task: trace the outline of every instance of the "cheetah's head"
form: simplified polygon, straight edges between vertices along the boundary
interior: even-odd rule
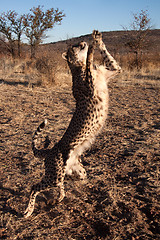
[[[88,48],[88,44],[85,42],[81,42],[79,44],[75,45],[74,45],[68,49],[68,51],[63,53],[62,56],[66,61],[67,59],[68,64],[71,65],[77,66],[81,66],[86,64]]]

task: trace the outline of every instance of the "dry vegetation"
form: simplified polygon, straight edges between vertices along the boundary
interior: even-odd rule
[[[122,74],[109,83],[110,101],[109,115],[102,133],[88,152],[82,157],[88,176],[88,182],[82,182],[75,179],[65,179],[66,197],[62,203],[57,203],[57,188],[45,193],[47,199],[42,195],[38,196],[34,213],[30,218],[24,219],[22,214],[28,203],[30,187],[39,180],[43,173],[43,161],[34,158],[31,149],[31,142],[33,132],[42,119],[46,118],[50,121],[46,131],[52,141],[51,146],[60,139],[72,116],[75,106],[71,91],[71,77],[67,67],[61,58],[61,54],[67,47],[67,42],[42,46],[37,58],[33,63],[28,59],[15,60],[11,62],[9,58],[0,58],[0,84],[1,94],[0,98],[1,130],[0,148],[1,152],[0,197],[0,239],[71,239],[79,240],[84,239],[145,240],[153,239],[158,240],[160,236],[160,206],[159,189],[160,185],[159,178],[160,171],[159,166],[160,155],[159,151],[160,133],[160,104],[159,100],[160,80],[159,56],[157,51],[157,61],[151,61],[151,56],[155,56],[152,50],[146,55],[149,59],[142,70],[138,72],[125,70]],[[109,46],[122,64],[124,69],[128,68],[126,62],[130,55],[118,53],[110,44]],[[72,42],[78,40],[73,38]]]

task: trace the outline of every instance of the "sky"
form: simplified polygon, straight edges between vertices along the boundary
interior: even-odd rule
[[[33,7],[44,6],[44,11],[53,7],[54,9],[58,8],[65,13],[66,17],[62,19],[61,25],[55,25],[53,29],[47,32],[48,38],[43,42],[54,42],[92,33],[92,29],[96,29],[100,31],[110,31],[123,30],[123,26],[129,28],[133,18],[133,13],[138,13],[142,10],[148,10],[149,16],[151,19],[152,26],[157,29],[160,29],[160,0],[23,0],[0,0],[0,13],[5,12],[9,10],[15,10],[19,14],[29,13],[29,10]]]

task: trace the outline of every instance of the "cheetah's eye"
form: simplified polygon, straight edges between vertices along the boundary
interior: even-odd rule
[[[86,43],[83,43],[81,44],[80,45],[82,51],[86,46]]]

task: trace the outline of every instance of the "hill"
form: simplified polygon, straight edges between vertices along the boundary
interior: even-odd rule
[[[124,52],[126,48],[124,48],[125,43],[127,39],[125,38],[129,35],[135,34],[134,33],[134,31],[111,31],[109,32],[102,32],[103,38],[103,40],[107,47],[108,48],[111,50],[117,49],[120,53]],[[55,42],[44,45],[47,46],[53,46],[53,49],[55,46],[55,48],[64,50],[66,46],[66,45],[73,44],[78,43],[76,42],[84,41],[88,42],[92,40],[91,34],[87,34],[89,35],[84,35],[70,39],[62,41]],[[153,29],[155,30],[150,30],[148,34],[147,39],[151,43],[148,47],[148,51],[157,52],[157,51],[160,52],[160,29]]]
[[[127,68],[130,67],[127,65],[132,65],[132,61],[133,63],[135,58],[134,53],[131,53],[128,48],[124,47],[129,38],[133,35],[134,35],[134,31],[112,31],[110,32],[103,32],[103,40],[107,48],[116,59],[119,60],[121,66],[123,66]],[[142,55],[143,66],[146,66],[151,64],[156,66],[159,65],[160,59],[160,29],[156,29],[154,30],[150,30],[147,36],[146,40],[148,44],[147,45],[147,49],[146,47],[143,51],[143,57]],[[81,41],[85,41],[89,43],[92,39],[91,34],[88,35],[84,35],[84,36],[77,37],[63,41],[56,42],[47,44],[42,44],[39,49],[39,55],[43,54],[45,51],[48,56],[55,58],[53,57],[56,57],[52,54],[55,53],[59,60],[61,60],[61,54],[67,49],[69,45],[72,45],[77,43]],[[95,53],[98,54],[98,51]]]

